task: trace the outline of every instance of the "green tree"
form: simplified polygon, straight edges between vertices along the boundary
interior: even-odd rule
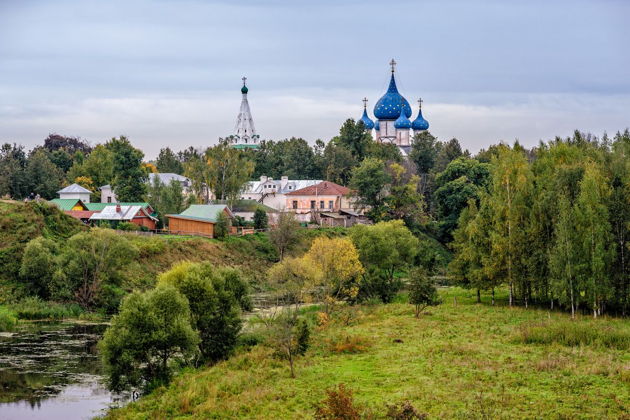
[[[79,178],[83,177],[91,179],[96,188],[113,183],[114,173],[114,156],[113,152],[103,145],[98,144],[83,161],[75,160],[73,165],[68,172],[67,177],[69,181],[76,182]],[[95,200],[100,200],[100,191],[96,189],[95,194]]]
[[[208,170],[207,185],[219,200],[227,200],[231,205],[239,198],[244,185],[250,178],[254,169],[254,163],[241,151],[232,147],[226,141],[220,141],[219,144],[206,150],[205,155],[207,160]]]
[[[287,251],[291,249],[299,240],[299,224],[295,218],[294,214],[290,212],[282,212],[279,216],[277,226],[271,230],[269,235],[271,243],[276,249],[280,258],[280,261],[282,261]]]
[[[30,290],[43,299],[49,299],[54,293],[53,277],[57,267],[57,255],[59,251],[57,244],[52,240],[43,237],[39,237],[28,242],[23,254],[19,275],[21,279],[27,283]]]
[[[137,248],[124,237],[117,234],[110,230],[95,228],[88,232],[79,233],[71,237],[65,245],[60,257],[60,269],[56,274],[56,283],[66,285],[66,297],[74,300],[85,308],[90,309],[97,307],[105,308],[110,313],[115,311],[124,292],[120,289],[123,279],[124,268],[134,259],[138,252]]]
[[[29,186],[25,171],[27,160],[23,147],[16,144],[3,143],[0,149],[0,196],[7,195],[16,198],[21,198],[27,195]]]
[[[175,365],[179,363],[188,363],[196,356],[199,337],[191,326],[189,305],[186,298],[172,286],[158,288],[145,293],[134,292],[123,300],[119,313],[114,316],[99,345],[102,358],[108,378],[110,388],[116,391],[140,387],[149,390],[169,382]]]
[[[229,216],[225,212],[221,211],[217,217],[217,221],[214,227],[214,237],[220,239],[224,239],[229,235],[231,226],[231,222]]]
[[[375,158],[365,158],[360,165],[352,170],[351,188],[356,191],[357,199],[357,205],[367,210],[367,214],[370,219],[376,221],[382,220],[385,216],[386,209],[385,207],[386,187],[391,181],[391,176],[386,170],[384,162]]]
[[[359,253],[360,260],[366,270],[361,283],[359,294],[364,297],[378,297],[385,302],[390,302],[400,287],[400,281],[396,279],[395,274],[413,264],[419,244],[418,240],[411,233],[401,220],[381,222],[371,226],[363,225],[357,225],[351,228],[350,235],[353,242]]]
[[[435,158],[435,162],[433,166],[433,171],[437,173],[441,172],[446,169],[449,163],[456,159],[460,157],[469,155],[469,151],[463,151],[459,142],[455,137],[440,146],[437,154]]]
[[[161,226],[167,225],[168,219],[164,217],[167,214],[178,214],[184,210],[184,198],[181,185],[177,180],[173,180],[167,185],[166,185],[160,181],[159,177],[155,176],[147,188],[147,192],[145,199],[158,214],[158,216]]]
[[[440,152],[442,144],[428,131],[424,131],[415,135],[412,142],[412,146],[410,154],[410,158],[415,164],[419,174],[428,174],[433,169],[439,152]]]
[[[267,214],[265,210],[261,208],[257,208],[254,213],[253,220],[254,224],[254,228],[258,230],[266,229],[268,226],[268,218]]]
[[[146,184],[148,179],[148,175],[142,166],[142,161],[144,154],[138,149],[134,148],[126,137],[122,136],[118,138],[113,138],[105,145],[113,154],[113,180],[111,184],[119,201],[124,202],[141,202],[146,192]]]
[[[156,161],[156,167],[159,172],[166,173],[170,173],[183,174],[184,169],[182,163],[172,150],[168,147],[160,150],[158,157]]]
[[[44,150],[40,148],[30,155],[27,162],[25,170],[25,176],[28,181],[30,192],[37,194],[46,199],[52,199],[56,197],[56,193],[62,187],[63,174],[60,169],[55,166],[50,160]]]
[[[358,163],[350,150],[342,146],[338,145],[335,142],[331,141],[325,147],[322,159],[322,174],[326,180],[337,183],[341,185],[348,185],[352,175],[352,170]]]
[[[182,262],[175,265],[168,271],[160,275],[158,279],[158,287],[169,285],[174,287],[189,300],[192,327],[199,332],[200,339],[199,348],[203,362],[216,362],[227,358],[234,349],[242,324],[240,317],[241,302],[248,301],[247,286],[243,279],[234,270],[226,272],[216,269],[209,263],[198,263]]]
[[[345,148],[349,150],[354,159],[358,162],[362,161],[366,156],[373,140],[370,134],[366,129],[364,125],[361,121],[356,122],[352,119],[347,119],[340,129],[339,135],[330,141],[333,142],[337,145]]]
[[[429,277],[423,268],[414,268],[409,273],[409,303],[414,305],[415,313],[415,317],[418,318],[420,314],[427,306],[439,304],[439,300],[437,290],[433,282]]]

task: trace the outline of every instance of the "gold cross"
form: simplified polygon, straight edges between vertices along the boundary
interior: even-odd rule
[[[246,84],[247,77],[244,77],[242,78],[243,84],[244,87]]]
[[[395,71],[396,61],[392,58],[391,62],[389,63],[391,67],[391,72],[394,73]]]
[[[367,97],[364,97],[362,101],[363,101],[364,105],[364,110],[367,107],[367,103],[368,101]]]

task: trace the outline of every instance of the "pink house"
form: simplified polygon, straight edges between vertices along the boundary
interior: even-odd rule
[[[351,190],[348,188],[329,181],[324,181],[317,184],[293,191],[286,194],[286,210],[296,213],[296,219],[302,222],[314,222],[322,225],[337,226],[349,226],[355,223],[357,219],[360,215],[353,210],[350,195]]]

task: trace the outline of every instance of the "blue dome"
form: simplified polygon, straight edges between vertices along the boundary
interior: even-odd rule
[[[402,107],[407,118],[411,117],[412,111],[408,102],[397,90],[394,74],[392,73],[388,90],[377,102],[374,109],[374,114],[377,119],[393,120],[399,117],[401,113],[400,111]]]
[[[419,131],[426,130],[429,128],[429,124],[427,120],[423,118],[421,108],[417,117],[413,122],[412,125],[413,130]]]
[[[375,123],[375,127],[374,127],[376,131],[380,131],[380,124],[378,120]]]
[[[368,117],[366,109],[364,107],[364,111],[362,117],[359,121],[363,122],[364,125],[367,130],[372,130],[374,127],[374,122]]]
[[[406,116],[404,112],[400,114],[400,115],[396,120],[393,126],[397,129],[407,129],[411,128],[412,124],[408,117]]]

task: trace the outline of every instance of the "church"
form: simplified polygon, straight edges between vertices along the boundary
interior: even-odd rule
[[[249,90],[246,84],[247,78],[242,77],[243,85],[241,89],[242,99],[240,109],[232,138],[232,147],[239,149],[258,149],[260,136],[256,132],[251,112],[248,101],[247,96]]]
[[[411,148],[411,141],[413,137],[412,131],[417,134],[428,129],[429,125],[428,121],[422,116],[422,99],[418,100],[419,107],[417,117],[412,121],[412,110],[408,102],[398,91],[395,78],[395,67],[397,63],[392,59],[390,63],[391,69],[391,76],[387,92],[378,100],[374,108],[374,115],[376,122],[370,119],[367,112],[367,98],[363,98],[364,106],[363,116],[359,119],[371,133],[374,129],[376,141],[384,143],[386,142],[394,144],[398,146],[403,156],[407,156]]]

